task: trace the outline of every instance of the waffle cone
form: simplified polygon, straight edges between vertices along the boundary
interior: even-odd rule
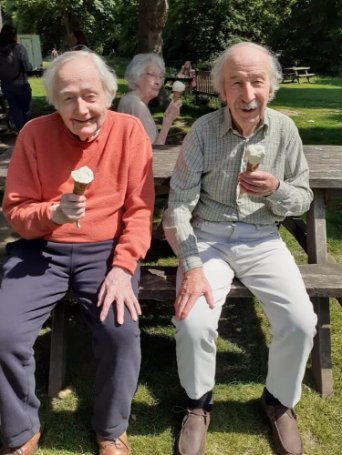
[[[249,172],[251,172],[257,170],[258,166],[259,168],[259,162],[258,164],[254,164],[254,166],[252,163],[248,162],[246,167],[246,171]]]
[[[180,92],[174,91],[172,97],[173,101],[175,102],[181,98],[182,96],[182,92]]]
[[[77,195],[83,195],[85,191],[88,184],[75,181],[74,184],[73,193]]]

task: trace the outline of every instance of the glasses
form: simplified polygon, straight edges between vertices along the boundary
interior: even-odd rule
[[[163,74],[158,75],[154,73],[152,73],[146,72],[145,75],[150,77],[151,78],[155,80],[158,80],[163,81],[165,77],[165,75]]]

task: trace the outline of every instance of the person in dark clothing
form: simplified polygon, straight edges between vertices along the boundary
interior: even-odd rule
[[[6,59],[10,53],[13,59],[4,60],[1,65],[2,69],[0,76],[2,92],[9,105],[9,115],[15,126],[16,131],[19,132],[24,125],[29,120],[31,113],[31,104],[32,98],[30,85],[28,81],[27,72],[33,69],[28,57],[26,49],[22,44],[17,43],[17,31],[11,24],[4,25],[0,33],[0,55]],[[13,73],[15,64],[18,70]],[[4,66],[8,64],[8,69]]]

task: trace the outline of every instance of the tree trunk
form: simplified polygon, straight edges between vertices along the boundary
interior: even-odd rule
[[[169,8],[168,1],[166,0],[140,0],[138,12],[139,13],[138,22],[138,52],[154,52],[160,55],[162,54],[162,32],[165,25]]]

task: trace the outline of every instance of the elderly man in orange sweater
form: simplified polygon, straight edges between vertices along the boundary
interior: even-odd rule
[[[154,196],[152,169],[152,154],[150,142],[139,120],[129,115],[116,113],[109,110],[117,88],[115,76],[98,55],[87,51],[65,52],[55,59],[43,75],[48,98],[58,112],[32,120],[22,130],[17,139],[8,172],[3,210],[9,223],[22,238],[8,245],[8,259],[4,266],[4,274],[0,296],[0,415],[3,446],[1,454],[15,454],[30,455],[35,452],[40,437],[39,402],[35,394],[33,345],[44,322],[49,316],[57,301],[61,299],[69,288],[73,289],[92,332],[94,354],[97,361],[92,426],[96,434],[100,455],[130,455],[126,433],[132,400],[137,386],[140,364],[140,343],[138,319],[141,312],[137,296],[139,273],[139,262],[149,249]],[[82,194],[74,194],[72,172],[86,166],[95,177]]]

